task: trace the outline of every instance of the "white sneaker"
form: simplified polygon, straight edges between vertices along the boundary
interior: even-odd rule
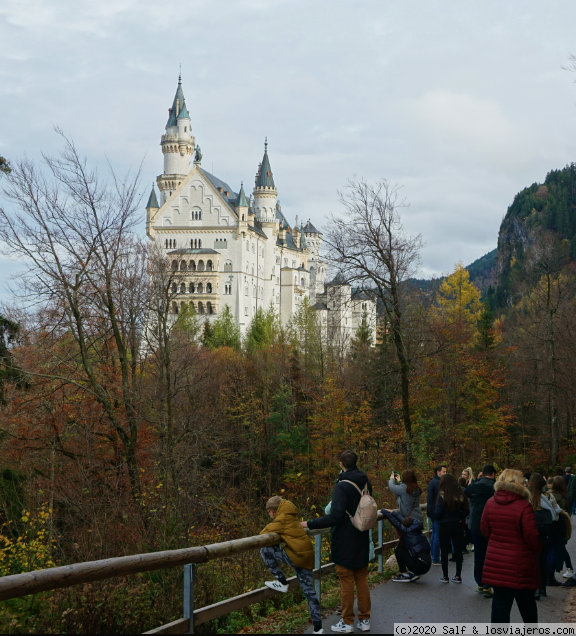
[[[289,588],[288,584],[283,584],[279,581],[277,580],[273,580],[275,581],[265,581],[265,585],[270,588],[276,591],[284,593],[288,592]]]
[[[316,634],[324,634],[324,629],[322,628],[318,629],[320,630],[315,630],[311,633]]]
[[[364,620],[359,621],[356,626],[358,630],[365,631],[370,631],[370,623],[368,619],[364,619]]]
[[[569,568],[567,568],[563,575],[562,574],[563,578],[571,578],[573,575],[573,570]]]
[[[342,619],[335,625],[331,625],[331,630],[335,632],[346,633],[352,633],[353,631],[353,626],[351,625],[347,625]]]

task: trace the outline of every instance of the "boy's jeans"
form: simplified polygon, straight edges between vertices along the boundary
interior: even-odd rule
[[[439,529],[440,523],[437,521],[433,521],[432,529],[431,542],[431,549],[432,561],[438,563],[440,562],[440,548]]]
[[[261,556],[266,566],[278,581],[283,574],[280,565],[281,562],[290,566],[294,569],[302,590],[307,600],[311,617],[313,623],[321,623],[320,604],[313,585],[313,574],[312,570],[297,567],[293,564],[288,556],[282,548],[278,546],[264,547],[260,550]]]

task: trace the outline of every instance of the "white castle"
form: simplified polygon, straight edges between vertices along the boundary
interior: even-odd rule
[[[172,307],[174,314],[185,304],[191,304],[199,315],[212,321],[228,304],[243,333],[259,308],[275,308],[283,324],[287,325],[306,297],[317,311],[319,324],[342,340],[350,339],[364,320],[370,328],[375,341],[376,305],[372,299],[353,295],[351,286],[335,281],[326,285],[327,263],[321,256],[322,234],[310,221],[304,224],[291,226],[282,212],[268,154],[266,142],[262,161],[259,165],[252,194],[247,198],[242,184],[237,194],[230,186],[201,167],[202,154],[192,132],[180,78],[161,144],[164,160],[164,171],[157,179],[160,196],[160,205],[153,185],[147,206],[146,235],[161,246],[174,269],[180,270],[178,288]]]

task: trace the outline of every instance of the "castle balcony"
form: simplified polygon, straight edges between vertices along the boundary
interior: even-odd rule
[[[216,293],[192,293],[188,294],[178,294],[175,300],[172,301],[172,314],[178,314],[181,309],[188,305],[193,307],[197,315],[216,315],[218,311],[220,295]]]
[[[161,136],[161,143],[166,142],[171,142],[178,141],[178,135],[176,134],[172,134],[166,133]]]

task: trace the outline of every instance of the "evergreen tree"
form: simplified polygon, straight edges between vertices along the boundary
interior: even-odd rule
[[[214,334],[214,330],[212,325],[206,317],[203,327],[201,341],[204,346],[211,349],[211,345],[213,338]]]
[[[257,311],[247,330],[245,343],[247,351],[266,348],[272,345],[277,339],[281,332],[281,326],[279,317],[271,303],[266,313],[260,306]]]
[[[240,350],[241,340],[240,329],[229,306],[227,304],[216,320],[209,328],[209,335],[205,339],[205,345],[213,349],[221,347],[230,347],[236,350]]]

